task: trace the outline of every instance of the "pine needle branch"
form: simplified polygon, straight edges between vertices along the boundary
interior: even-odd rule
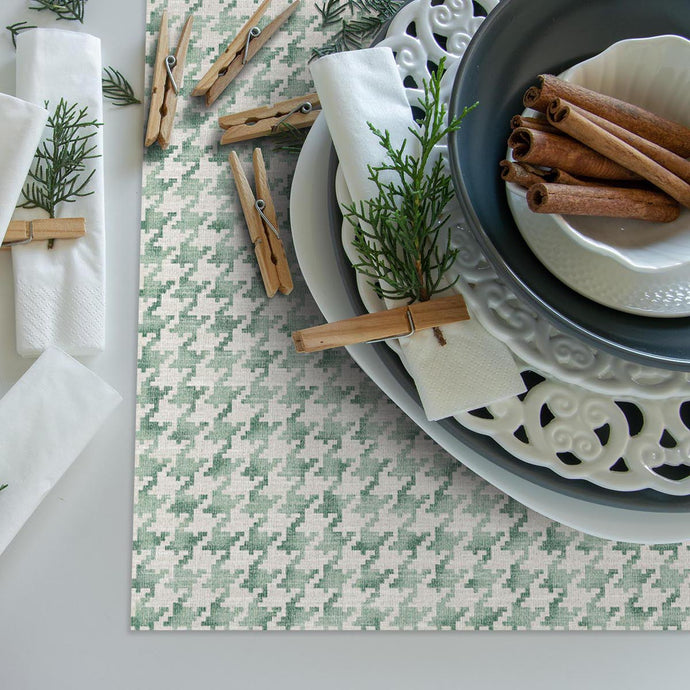
[[[320,7],[318,3],[315,6],[322,19],[322,26],[329,26],[338,22],[343,13],[348,9],[347,4],[339,0],[326,0]]]
[[[96,152],[97,147],[93,140],[100,123],[88,118],[88,109],[79,107],[77,103],[69,104],[62,98],[56,108],[54,113],[49,116],[47,123],[48,134],[36,152],[33,166],[29,173],[28,180],[22,192],[25,201],[18,206],[22,208],[33,209],[40,208],[46,211],[51,218],[55,217],[56,207],[61,203],[72,203],[78,199],[93,194],[88,188],[95,173],[94,169],[86,175],[86,161],[100,157]],[[45,108],[50,105],[46,101]],[[52,248],[52,240],[48,246]]]
[[[23,31],[31,29],[38,28],[34,25],[29,25],[26,21],[22,21],[5,27],[11,34],[11,39],[14,47],[17,47],[16,43],[16,39],[19,34]]]
[[[56,15],[58,20],[77,21],[83,23],[84,17],[86,0],[31,0],[38,4],[29,7],[30,10],[40,11],[47,10],[51,11]]]
[[[132,87],[124,75],[113,67],[109,66],[104,69],[104,75],[102,81],[104,97],[112,101],[114,105],[123,107],[134,104],[140,104],[141,102],[135,95]]]
[[[393,146],[389,132],[381,132],[368,122],[370,128],[386,152],[386,160],[379,166],[369,167],[370,179],[378,189],[378,195],[370,200],[344,206],[344,216],[357,228],[353,245],[359,256],[355,269],[370,279],[369,283],[380,297],[412,301],[426,301],[434,294],[451,286],[446,277],[459,252],[451,246],[451,236],[446,225],[449,219],[445,209],[453,197],[451,178],[445,172],[442,159],[433,159],[434,148],[450,133],[459,129],[466,114],[476,106],[465,108],[462,114],[447,123],[446,107],[441,98],[441,81],[444,71],[445,59],[441,59],[437,72],[424,84],[424,94],[418,103],[424,114],[418,124],[420,128],[409,128],[418,145],[419,155],[408,154],[408,140],[398,148]]]
[[[288,122],[283,122],[273,137],[274,144],[273,149],[293,153],[299,153],[306,139],[307,129],[299,129],[295,127]]]
[[[8,486],[9,485],[5,483],[5,484],[0,485],[0,491],[1,491],[7,488]]]
[[[316,8],[321,17],[321,24],[323,28],[339,25],[338,29],[328,42],[321,47],[312,49],[311,60],[333,53],[362,48],[364,44],[372,39],[389,19],[393,17],[405,3],[405,0],[324,0],[322,5],[316,4]],[[354,16],[357,11],[359,16]]]

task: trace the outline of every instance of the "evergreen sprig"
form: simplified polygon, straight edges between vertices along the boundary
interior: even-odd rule
[[[282,123],[273,136],[274,149],[291,153],[299,153],[306,139],[307,129],[298,129],[286,121]]]
[[[22,21],[5,27],[11,34],[11,39],[14,47],[17,47],[16,43],[16,39],[19,34],[23,31],[31,29],[38,28],[34,25],[29,25],[26,21]]]
[[[117,106],[125,106],[142,103],[135,95],[132,87],[123,74],[113,67],[109,67],[104,68],[104,75],[102,80],[103,92],[104,97],[109,99]]]
[[[371,279],[369,283],[381,297],[414,301],[426,301],[434,294],[451,286],[456,281],[448,282],[446,276],[459,251],[452,247],[450,233],[445,228],[450,216],[444,211],[453,196],[451,177],[445,173],[443,160],[439,157],[432,161],[433,148],[451,132],[458,130],[465,115],[476,106],[465,108],[462,114],[446,123],[446,107],[440,98],[441,82],[445,60],[441,60],[437,71],[424,85],[424,94],[418,104],[425,114],[415,127],[408,129],[419,146],[419,156],[407,152],[407,140],[398,148],[394,148],[388,131],[382,132],[368,122],[370,128],[387,154],[387,160],[377,167],[369,166],[369,178],[376,186],[379,195],[369,200],[344,206],[345,217],[357,228],[353,244],[360,258],[354,269]]]
[[[339,24],[339,28],[329,41],[321,47],[312,49],[311,60],[333,53],[362,48],[364,44],[374,38],[383,25],[396,14],[405,3],[405,0],[324,0],[322,5],[316,4],[316,8],[321,17],[322,27],[326,28]]]
[[[38,4],[29,7],[30,10],[40,11],[47,10],[51,11],[56,15],[58,20],[77,21],[83,23],[84,17],[86,0],[31,0]]]
[[[49,117],[47,123],[49,134],[36,151],[34,163],[22,193],[25,200],[19,207],[31,209],[40,208],[46,211],[52,219],[55,215],[57,204],[74,202],[78,198],[89,196],[94,191],[87,191],[96,170],[85,175],[86,161],[100,157],[95,152],[97,147],[92,140],[100,123],[88,118],[88,107],[80,108],[78,104],[69,104],[62,98],[54,111]],[[45,108],[50,105],[46,101]]]
[[[5,484],[0,485],[0,491],[1,491],[7,488],[8,486],[9,485],[5,483]]]

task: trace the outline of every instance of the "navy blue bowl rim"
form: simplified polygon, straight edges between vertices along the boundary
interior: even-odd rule
[[[499,276],[515,293],[558,328],[591,346],[633,362],[647,366],[684,371],[690,370],[690,317],[674,319],[664,319],[628,314],[602,307],[571,290],[572,300],[589,308],[601,310],[602,320],[607,314],[642,327],[652,333],[657,328],[671,321],[687,323],[688,337],[687,351],[680,357],[655,352],[652,346],[645,349],[633,347],[604,336],[565,315],[550,303],[547,298],[531,289],[508,264],[483,227],[474,209],[466,187],[463,171],[459,163],[457,149],[462,129],[449,137],[449,159],[456,195],[470,231],[479,243],[487,258]],[[486,17],[470,41],[456,74],[450,101],[450,114],[460,113],[463,107],[460,93],[464,77],[474,69],[474,55],[480,48],[484,35],[489,32],[494,24],[503,21],[503,15],[514,11],[515,6],[520,4],[527,5],[530,0],[504,0]],[[503,198],[498,203],[508,203]],[[549,274],[549,279],[558,280]],[[548,71],[547,64],[542,71]]]

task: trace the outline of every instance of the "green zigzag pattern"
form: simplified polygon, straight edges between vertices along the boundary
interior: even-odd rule
[[[211,109],[188,96],[191,87],[254,9],[250,0],[148,0],[148,80],[161,11],[167,6],[174,41],[188,11],[196,18],[172,145],[165,153],[155,146],[146,151],[143,184],[136,466],[135,470],[131,624],[134,629],[489,629],[493,630],[678,629],[690,627],[690,553],[686,545],[648,547],[608,542],[573,531],[530,512],[468,471],[437,447],[390,402],[341,350],[298,357],[291,346],[290,331],[319,322],[319,313],[299,273],[293,294],[266,300],[230,175],[226,150],[218,147],[218,115],[302,94],[312,89],[307,64],[311,47],[326,40],[314,7],[307,1]],[[263,145],[282,228],[288,229],[288,198],[295,155],[275,152]],[[236,146],[248,168],[252,142]],[[288,237],[287,249],[292,266],[298,265]]]

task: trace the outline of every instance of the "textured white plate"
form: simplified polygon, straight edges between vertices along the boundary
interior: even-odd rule
[[[449,215],[458,225],[453,236],[460,250],[456,264],[459,288],[465,296],[471,314],[499,339],[507,340],[505,329],[494,330],[494,314],[531,336],[532,342],[551,342],[554,361],[596,374],[597,384],[606,380],[607,395],[601,395],[598,386],[572,386],[557,375],[531,387],[528,394],[488,406],[487,414],[464,413],[455,418],[464,427],[492,439],[513,456],[534,466],[546,467],[566,479],[583,479],[616,492],[649,489],[676,496],[690,495],[690,479],[685,470],[690,453],[690,427],[684,420],[684,397],[673,397],[669,383],[682,386],[682,379],[658,378],[658,372],[610,358],[599,359],[600,353],[589,355],[582,346],[574,349],[567,338],[557,334],[552,339],[539,332],[538,324],[513,295],[506,294],[506,288],[487,267],[487,263],[471,234],[463,229],[455,202],[449,205]],[[430,0],[415,0],[400,11],[390,25],[386,38],[379,44],[393,48],[410,104],[417,104],[420,91],[414,86],[429,78],[429,63],[439,60],[439,36],[445,37],[445,45],[458,45],[459,54],[444,53],[451,66],[441,82],[441,98],[447,98],[464,44],[464,38],[476,29],[478,18],[473,15],[473,7],[448,0],[442,5],[432,5]],[[385,307],[365,277],[348,267],[343,269],[356,279],[356,289],[366,309],[375,312]],[[341,230],[342,245],[351,263],[357,259],[352,247],[354,228],[344,219]],[[335,176],[336,197],[342,205],[352,202],[342,177]],[[541,366],[534,368],[519,362],[522,369],[544,373]],[[435,153],[444,157],[446,144],[439,144]],[[541,414],[545,405],[552,414],[546,417]],[[641,427],[633,420],[636,416],[645,421]],[[512,344],[513,350],[521,359],[521,351]],[[662,398],[654,401],[639,398],[643,397]],[[609,431],[601,437],[602,427]],[[617,397],[624,391],[629,395]]]
[[[508,201],[520,231],[533,252],[552,273],[574,290],[597,302],[626,312],[659,317],[690,316],[690,209],[683,209],[678,220],[667,224],[654,224],[638,220],[533,214],[527,207],[524,190],[510,183],[507,187]],[[676,121],[690,126],[690,41],[677,36],[659,36],[645,39],[631,39],[614,44],[601,54],[564,72],[562,78],[641,106]]]
[[[440,424],[426,420],[422,408],[383,364],[372,345],[359,345],[347,349],[364,371],[413,421],[454,457],[482,477],[526,506],[552,519],[590,534],[610,539],[643,543],[662,543],[690,540],[690,521],[687,514],[631,510],[594,503],[539,486],[501,467],[461,442]],[[300,268],[309,288],[325,318],[330,321],[356,316],[342,282],[333,279],[339,270],[330,233],[324,230],[329,224],[328,189],[328,172],[330,140],[324,119],[319,117],[307,138],[296,167],[290,199],[290,217],[295,248]]]

